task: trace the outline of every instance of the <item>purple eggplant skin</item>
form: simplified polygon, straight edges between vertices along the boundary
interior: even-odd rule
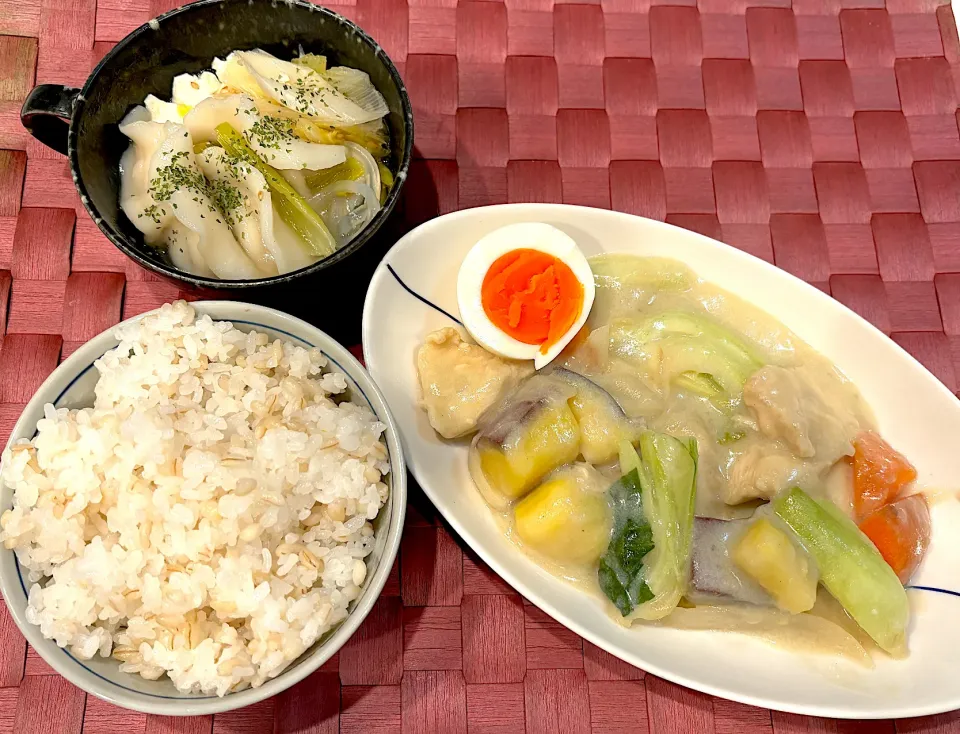
[[[627,421],[628,417],[621,406],[611,394],[590,379],[563,367],[555,367],[550,373],[580,392],[588,394],[592,397],[603,402],[609,414],[617,420]]]
[[[549,374],[553,379],[575,391],[576,398],[572,405],[582,432],[581,449],[584,460],[595,465],[607,464],[617,458],[621,441],[626,440],[633,442],[637,441],[644,426],[642,421],[629,419],[612,395],[591,380],[565,368],[557,368]]]
[[[580,393],[600,402],[612,422],[626,425],[631,423],[619,403],[604,389],[584,376],[561,367],[557,367],[545,372],[531,376],[501,402],[489,416],[485,416],[480,431],[482,437],[501,445],[514,429],[534,418],[537,412],[559,397],[564,399],[576,393]]]
[[[569,383],[559,382],[547,375],[540,373],[536,373],[525,380],[511,393],[482,417],[478,434],[480,438],[502,445],[537,416],[540,411],[548,407],[554,401],[566,401],[575,394],[575,390]]]
[[[752,518],[735,520],[695,517],[693,534],[691,589],[687,596],[693,602],[715,603],[726,600],[762,606],[772,606],[775,602],[761,587],[736,566],[729,554],[730,543],[738,537],[752,521]]]

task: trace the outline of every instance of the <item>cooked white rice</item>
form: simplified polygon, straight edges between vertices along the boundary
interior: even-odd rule
[[[176,302],[133,325],[117,328],[120,345],[95,363],[100,375],[93,409],[66,410],[47,405],[33,441],[21,441],[3,453],[0,480],[14,489],[14,506],[0,517],[0,540],[15,551],[31,582],[27,618],[49,638],[81,659],[110,655],[121,662],[120,669],[154,680],[166,673],[181,692],[225,693],[273,678],[346,615],[349,603],[358,597],[375,537],[371,523],[386,500],[387,450],[380,437],[384,427],[368,408],[330,398],[347,387],[343,374],[323,371],[326,361],[319,352],[197,315],[187,303]]]

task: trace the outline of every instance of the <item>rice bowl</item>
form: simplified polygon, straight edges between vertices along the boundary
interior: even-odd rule
[[[20,568],[5,549],[0,565],[3,592],[23,633],[51,664],[84,689],[125,706],[164,713],[206,713],[252,703],[294,683],[327,659],[358,625],[382,587],[396,551],[404,491],[402,459],[379,395],[359,366],[338,346],[329,369],[321,351],[292,343],[308,325],[275,312],[241,304],[204,304],[198,309],[218,318],[224,308],[245,311],[253,328],[248,334],[180,303],[119,326],[113,344],[99,350],[96,366],[70,381],[61,401],[52,399],[62,388],[46,382],[15,429],[1,466],[4,506],[3,538],[6,548],[16,547]],[[155,689],[190,706],[192,710],[166,711],[168,704],[132,701],[109,686],[100,691],[79,668],[132,693]],[[266,327],[272,334],[257,333],[263,313],[281,320]],[[87,400],[72,394],[85,381]],[[352,400],[333,401],[346,390]]]

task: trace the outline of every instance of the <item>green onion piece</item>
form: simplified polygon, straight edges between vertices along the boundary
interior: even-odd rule
[[[306,176],[306,185],[314,192],[320,191],[335,182],[343,180],[358,180],[364,176],[364,170],[359,161],[349,156],[345,161],[329,168],[316,171]]]
[[[380,173],[381,179],[380,204],[384,204],[394,183],[394,178],[392,173],[387,166],[380,162],[378,162],[378,168]]]
[[[253,166],[263,175],[270,190],[279,216],[302,238],[310,252],[317,257],[326,257],[336,251],[336,243],[332,235],[318,213],[312,209],[305,199],[284,179],[280,173],[256,154],[241,134],[228,123],[222,123],[216,127],[218,142],[228,154]]]

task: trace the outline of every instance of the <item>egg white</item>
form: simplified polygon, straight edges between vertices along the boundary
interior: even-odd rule
[[[172,97],[170,102],[166,102],[151,94],[145,98],[144,104],[154,122],[174,122],[182,125],[186,113],[200,102],[212,96],[221,90],[224,86],[213,73],[205,71],[198,75],[182,74],[175,77],[172,84]]]
[[[222,90],[224,85],[213,72],[205,71],[197,75],[182,74],[175,77],[172,84],[172,102],[181,105],[192,108],[204,100],[216,94]]]
[[[482,238],[471,248],[460,267],[457,284],[458,305],[463,325],[478,344],[504,358],[533,361],[537,370],[550,363],[569,343],[586,322],[594,301],[595,293],[593,275],[586,258],[573,239],[559,229],[544,223],[516,223],[493,231]],[[488,318],[483,308],[481,292],[483,280],[493,263],[505,253],[518,249],[531,249],[543,252],[564,262],[583,286],[583,302],[580,315],[563,336],[542,355],[539,345],[526,344],[506,334]]]
[[[151,121],[163,123],[166,122],[173,122],[179,124],[183,122],[183,116],[177,104],[172,102],[166,102],[151,94],[146,96],[144,101],[144,105],[149,113]]]

